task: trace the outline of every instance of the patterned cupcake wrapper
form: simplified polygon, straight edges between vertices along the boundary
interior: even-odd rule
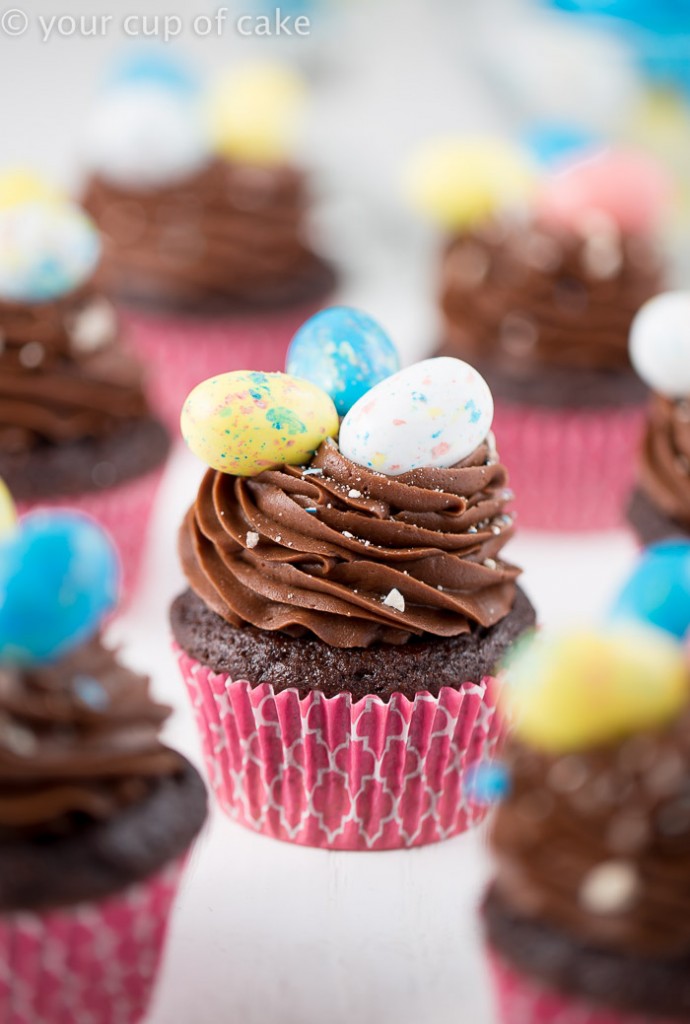
[[[18,503],[18,513],[22,515],[38,509],[49,508],[75,509],[92,517],[106,529],[118,549],[122,570],[121,593],[121,604],[125,604],[132,596],[136,588],[146,546],[148,524],[158,489],[163,476],[164,466],[121,484],[104,490],[53,499]]]
[[[149,1003],[166,936],[168,920],[184,863],[182,859],[170,865],[159,874],[100,903],[88,903],[44,913],[20,912],[0,916],[0,1021],[4,1024],[135,1024],[143,1019]]]
[[[508,468],[520,526],[528,529],[578,531],[614,529],[624,524],[626,503],[634,483],[637,458],[645,417],[645,406],[637,406],[623,409],[581,410],[556,410],[514,405],[497,401],[494,425],[501,460]]]
[[[681,1024],[680,1019],[636,1014],[593,1005],[588,1002],[543,986],[538,982],[515,969],[494,951],[489,949],[488,957],[494,988],[499,1024]]]
[[[413,701],[398,692],[386,703],[373,695],[354,702],[348,692],[327,699],[316,689],[301,699],[296,690],[275,691],[271,685],[232,680],[227,674],[215,673],[176,647],[176,652],[198,722],[209,780],[221,807],[236,821],[253,830],[291,843],[332,849],[379,850],[419,846],[449,838],[478,823],[486,815],[486,806],[474,800],[468,781],[468,769],[493,757],[503,733],[496,707],[498,682],[486,676],[480,684],[466,683],[456,689],[444,686],[437,697],[421,692]]]
[[[125,334],[135,352],[148,367],[148,396],[175,439],[179,437],[180,412],[188,393],[200,382],[215,375],[235,370],[284,371],[288,345],[296,331],[306,319],[322,308],[322,303],[309,302],[278,312],[252,315],[199,318],[162,316],[125,309],[120,311]]]

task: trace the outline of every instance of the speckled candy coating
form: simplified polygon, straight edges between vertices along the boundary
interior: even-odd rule
[[[338,434],[338,417],[334,404],[328,395],[311,383],[286,374],[236,371],[205,380],[189,394],[182,411],[181,427],[184,440],[195,455],[212,468],[234,475],[250,476],[280,464],[299,465],[308,461],[321,442]]]
[[[353,308],[336,306],[322,311],[311,318],[297,331],[290,345],[286,362],[287,373],[312,382],[329,394],[334,402],[339,415],[344,416],[365,393],[381,381],[398,371],[400,366],[397,350],[379,324],[371,317]]]
[[[361,398],[343,420],[340,432],[340,448],[345,456],[358,464],[387,475],[396,476],[420,467],[449,467],[471,454],[488,435],[493,417],[493,400],[487,384],[475,369],[463,361],[449,357],[441,357],[417,363],[384,380]]]
[[[675,291],[656,296],[643,305],[633,321],[630,336],[630,358],[637,372],[649,387],[670,398],[690,397],[690,291]]]

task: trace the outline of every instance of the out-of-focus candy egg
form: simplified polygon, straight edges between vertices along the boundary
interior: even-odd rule
[[[497,761],[484,761],[468,767],[465,779],[464,790],[471,801],[481,806],[488,806],[496,803],[505,798],[510,791],[510,775],[505,765]]]
[[[498,140],[445,138],[430,143],[420,150],[408,165],[403,184],[410,203],[444,228],[457,230],[469,228],[488,219],[494,215],[524,206],[534,192],[536,173],[521,152]]]
[[[0,661],[24,664],[55,659],[87,640],[96,632],[104,616],[115,606],[119,573],[117,554],[108,536],[94,520],[74,512],[38,511],[25,516],[14,533],[0,540]]]
[[[584,749],[611,742],[640,730],[652,729],[672,719],[688,701],[690,677],[682,648],[666,634],[637,623],[633,628],[624,626],[574,631],[563,634],[539,634],[521,642],[507,662],[504,699],[515,724],[516,733],[525,742],[537,748],[554,753]]]
[[[355,309],[347,307],[332,307],[318,313],[305,322],[292,339],[287,356],[286,373],[311,381],[330,395],[340,415],[345,415],[358,399],[375,385],[399,369],[399,359],[397,351],[385,332],[373,318]]]
[[[611,613],[611,619],[641,621],[661,629],[682,640],[690,631],[690,542],[670,540],[653,545],[643,553],[614,603]]]
[[[672,189],[670,180],[664,168],[650,156],[634,151],[607,149],[583,159],[578,160],[544,180],[536,201],[537,214],[543,219],[561,226],[578,230],[587,225],[593,214],[602,214],[609,218],[623,231],[646,234],[657,230],[670,198]]]
[[[67,202],[33,202],[0,210],[0,298],[10,301],[44,302],[65,294],[81,285],[93,272],[100,256],[101,248],[99,236],[92,222],[77,206]]]
[[[13,500],[9,490],[3,480],[0,478],[0,540],[14,532],[17,522],[17,515]]]
[[[19,205],[36,201],[42,202],[59,201],[61,197],[59,191],[47,181],[29,169],[15,168],[6,171],[0,175],[0,210]]]
[[[212,468],[232,475],[251,476],[281,464],[298,465],[308,462],[314,452],[327,437],[337,437],[339,423],[336,409],[330,397],[314,384],[286,374],[245,371],[235,371],[211,378],[199,384],[189,395],[182,410],[181,429],[186,444],[198,458]]]
[[[197,103],[192,99],[159,85],[131,83],[104,93],[87,124],[84,141],[85,155],[92,169],[109,180],[126,187],[142,188],[183,179],[204,165],[210,159],[210,149]]]
[[[602,147],[603,143],[596,135],[574,124],[553,122],[538,124],[526,133],[524,140],[527,149],[541,166],[551,169],[556,168],[565,162],[591,155]]]
[[[289,154],[305,100],[305,86],[301,77],[293,70],[280,64],[256,63],[237,68],[221,77],[210,95],[208,111],[210,129],[215,149],[224,156],[252,163],[269,164],[282,161]]]
[[[353,462],[393,477],[420,467],[449,467],[471,454],[488,435],[493,417],[493,399],[486,382],[474,368],[461,360],[449,357],[438,357],[412,365],[387,378],[369,391],[352,407],[341,424],[339,443],[341,452]]]
[[[649,387],[671,398],[681,398],[690,396],[690,291],[675,291],[656,296],[643,305],[633,321],[629,345],[631,360],[638,374]]]
[[[184,63],[175,57],[164,44],[128,48],[112,68],[106,80],[106,88],[116,89],[125,86],[149,87],[153,85],[191,98],[197,95],[200,90],[200,81],[196,74]]]

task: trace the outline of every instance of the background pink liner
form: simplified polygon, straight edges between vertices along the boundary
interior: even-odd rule
[[[487,953],[494,985],[495,999],[498,1012],[497,1024],[681,1024],[681,1020],[675,1021],[665,1017],[632,1014],[607,1008],[593,1006],[587,1002],[542,986],[539,982],[521,973],[510,965],[491,948]]]
[[[422,692],[412,701],[398,693],[386,704],[376,697],[365,697],[354,703],[349,692],[327,699],[317,690],[301,699],[295,689],[276,693],[268,683],[255,686],[211,670],[174,647],[189,692],[201,736],[208,775],[219,804],[236,822],[272,837],[299,844],[333,849],[382,850],[422,845],[448,838],[481,821],[488,807],[474,803],[464,789],[465,768],[493,756],[503,732],[496,707],[499,685],[494,677],[485,677],[480,684],[466,683],[458,690],[444,686],[437,698]]]
[[[304,321],[324,306],[322,302],[310,302],[263,314],[216,317],[165,316],[124,309],[119,310],[127,341],[148,369],[148,394],[155,408],[176,439],[180,436],[179,420],[182,406],[188,394],[199,382],[218,374],[235,370],[284,371],[287,348],[294,334]]]
[[[122,569],[121,604],[125,603],[132,597],[137,585],[147,539],[147,526],[164,469],[161,467],[114,487],[83,494],[33,502],[19,502],[17,508],[19,515],[39,509],[50,508],[76,509],[91,516],[103,526],[111,536],[119,552]]]
[[[579,531],[611,529],[623,525],[626,505],[634,484],[638,452],[647,406],[593,410],[556,410],[515,405],[497,401],[493,426],[501,461],[507,465],[520,527],[532,529]]]
[[[28,912],[0,915],[0,1021],[4,1024],[134,1024],[142,1020],[149,1003],[167,931],[168,920],[184,863],[183,859],[166,867],[161,873],[102,902],[58,909],[42,914]]]

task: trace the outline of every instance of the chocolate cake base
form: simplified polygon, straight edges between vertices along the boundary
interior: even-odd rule
[[[633,493],[630,499],[627,510],[627,519],[635,531],[642,545],[647,546],[663,540],[669,540],[673,539],[686,540],[690,537],[690,530],[668,516],[654,505],[646,493],[638,488]]]
[[[549,988],[623,1012],[690,1019],[690,950],[684,955],[671,958],[651,958],[595,947],[578,941],[539,921],[524,918],[514,913],[493,888],[485,900],[483,914],[488,944],[512,966]]]
[[[207,794],[199,773],[185,761],[184,770],[178,777],[167,777],[156,780],[148,796],[126,808],[110,820],[98,821],[76,819],[63,822],[60,830],[34,837],[15,835],[5,828],[0,834],[0,911],[37,910],[102,899],[152,875],[186,851],[202,827],[207,813]]]
[[[20,452],[0,452],[0,475],[17,501],[37,501],[82,494],[111,488],[145,474],[161,465],[166,459],[170,445],[170,439],[166,430],[156,419],[144,419],[126,422],[118,431],[104,438],[90,438],[59,445],[44,445]]]
[[[298,689],[301,698],[313,690],[320,690],[327,698],[349,691],[355,701],[367,695],[375,695],[386,701],[397,691],[412,699],[419,691],[427,691],[436,697],[443,686],[457,687],[462,682],[479,682],[483,676],[492,674],[506,651],[517,637],[535,624],[535,612],[525,593],[518,589],[514,608],[501,622],[490,628],[479,628],[455,637],[414,639],[403,645],[381,644],[366,648],[335,648],[314,637],[293,638],[282,633],[260,630],[250,626],[236,628],[210,610],[193,591],[187,590],[174,601],[171,611],[172,628],[177,643],[192,657],[214,670],[254,684],[271,683],[276,692],[290,688]]]

